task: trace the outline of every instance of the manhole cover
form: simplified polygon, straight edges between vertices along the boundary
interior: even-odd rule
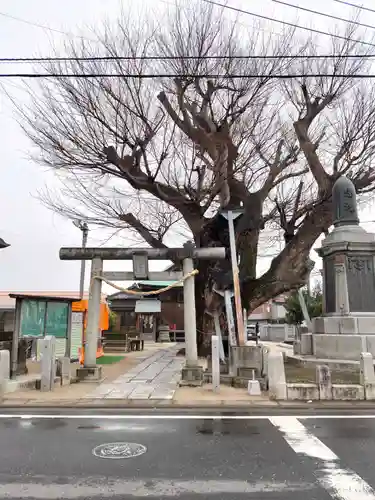
[[[147,448],[143,445],[135,443],[119,442],[113,443],[108,443],[100,445],[93,449],[93,455],[100,458],[116,459],[120,459],[131,458],[139,456],[143,454],[147,451]]]

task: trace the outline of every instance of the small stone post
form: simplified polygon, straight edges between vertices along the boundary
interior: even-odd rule
[[[365,398],[367,400],[375,400],[375,375],[373,362],[373,358],[371,354],[367,352],[362,352],[360,358],[360,384],[364,386]]]
[[[212,386],[214,392],[220,392],[220,367],[219,344],[219,338],[216,334],[211,337],[212,347]]]
[[[68,357],[59,357],[57,361],[57,373],[61,378],[61,386],[70,385],[70,358]]]
[[[331,373],[329,367],[326,365],[318,365],[316,368],[316,378],[319,390],[319,396],[320,400],[332,400],[332,388]]]
[[[56,341],[55,337],[51,336],[47,336],[44,338],[39,340],[40,344],[41,368],[41,391],[49,391],[53,390],[56,369],[55,358],[55,349]]]
[[[9,382],[10,374],[10,352],[7,350],[0,350],[0,397],[5,391],[6,387],[8,380]]]
[[[84,353],[84,366],[89,368],[96,367],[96,357],[99,328],[100,313],[101,293],[102,283],[100,279],[95,279],[94,277],[101,274],[103,269],[103,262],[101,258],[97,257],[92,259],[91,274],[88,309],[88,316],[85,340],[86,341]]]
[[[278,351],[273,352],[271,350],[268,355],[267,369],[268,371],[268,377],[269,395],[270,399],[283,400],[287,400],[287,389],[285,373],[284,360],[282,352]]]

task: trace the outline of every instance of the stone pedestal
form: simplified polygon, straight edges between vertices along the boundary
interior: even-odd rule
[[[182,386],[191,386],[193,387],[202,386],[203,382],[203,370],[202,366],[198,365],[194,366],[185,365],[182,369],[181,374],[181,379],[179,385]]]
[[[318,252],[323,260],[324,282],[323,293],[323,304],[324,316],[312,319],[312,354],[317,357],[331,359],[359,360],[361,352],[372,351],[371,345],[375,342],[375,235],[368,233],[358,225],[346,225],[337,227],[327,236]],[[373,340],[367,341],[370,336],[374,336]]]
[[[96,366],[92,367],[81,367],[77,369],[77,377],[80,382],[97,382],[102,380],[102,366]]]

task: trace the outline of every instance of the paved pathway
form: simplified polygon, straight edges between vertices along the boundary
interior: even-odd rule
[[[176,353],[183,345],[179,345],[160,350],[145,359],[139,364],[110,383],[105,382],[100,385],[91,393],[86,398],[105,399],[172,399],[181,376],[181,368],[184,362],[184,357],[176,357]]]

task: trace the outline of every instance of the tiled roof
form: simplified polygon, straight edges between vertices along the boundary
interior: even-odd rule
[[[10,297],[9,298],[9,294],[22,295],[43,296],[50,297],[54,297],[75,298],[79,296],[79,292],[75,291],[20,291],[0,291],[0,309],[15,309],[15,299]],[[83,299],[88,300],[89,296],[89,292],[84,292]],[[106,299],[106,294],[102,294],[102,300]]]

